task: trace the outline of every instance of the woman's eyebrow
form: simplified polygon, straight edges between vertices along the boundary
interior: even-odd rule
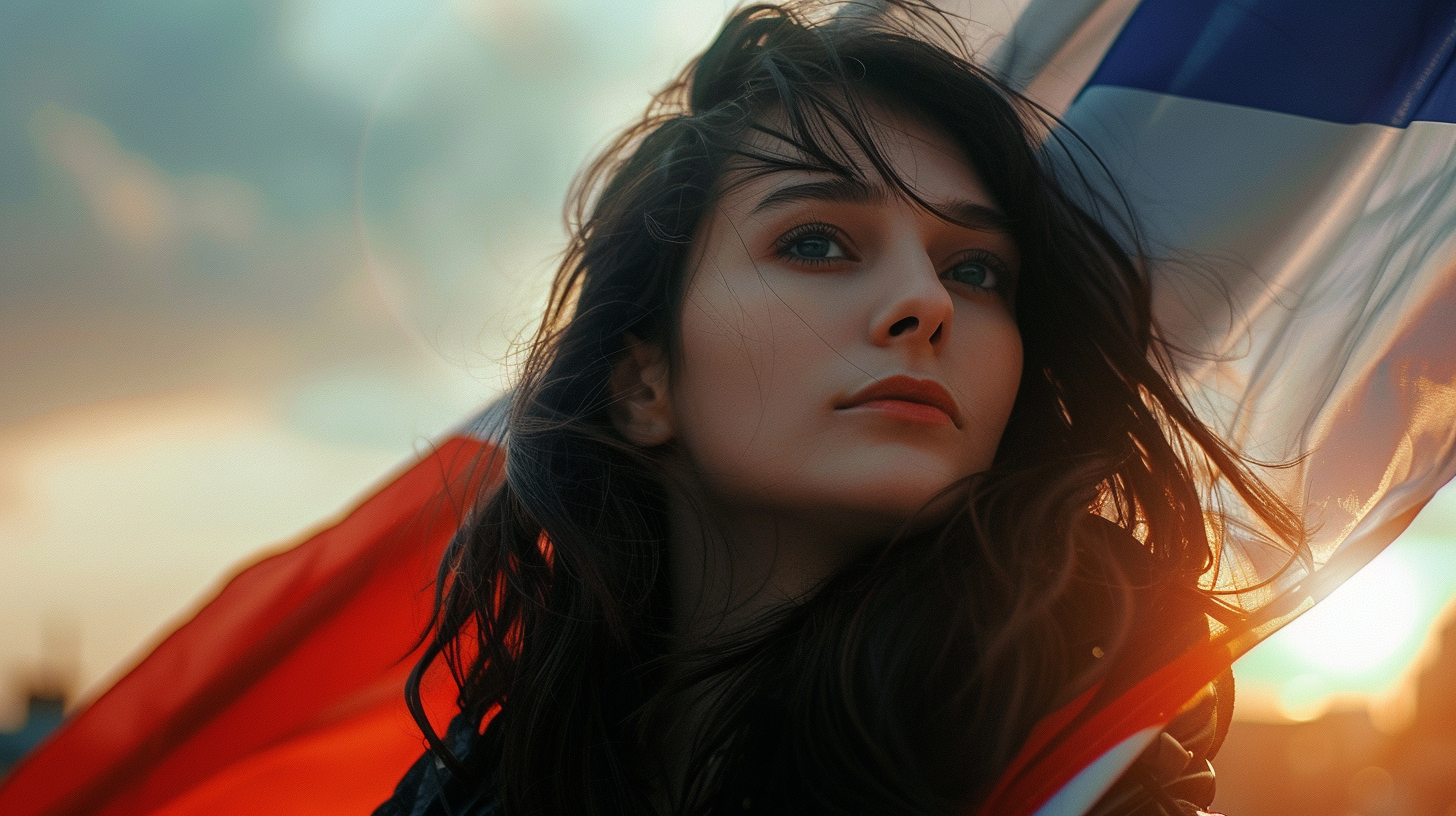
[[[853,204],[883,204],[889,200],[888,192],[882,185],[872,184],[853,178],[839,177],[828,180],[791,184],[780,187],[766,194],[753,208],[752,215],[798,201],[814,201]]]
[[[890,200],[891,194],[886,187],[851,178],[840,177],[828,180],[786,185],[767,193],[751,210],[752,215],[800,201],[809,201],[863,205],[882,205]],[[956,199],[940,203],[930,202],[937,212],[955,223],[974,229],[1010,235],[1009,220],[1005,214],[993,207],[967,200]]]

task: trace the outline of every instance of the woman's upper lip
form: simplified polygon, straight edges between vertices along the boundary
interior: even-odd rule
[[[839,408],[849,408],[870,402],[882,400],[896,400],[927,405],[939,409],[948,415],[958,428],[962,422],[958,405],[948,390],[935,380],[917,378],[905,375],[894,375],[875,381],[856,392],[834,407]]]

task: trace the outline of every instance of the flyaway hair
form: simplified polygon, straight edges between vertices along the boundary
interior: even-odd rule
[[[1047,224],[1022,216],[1022,241],[1071,226],[1017,300],[1024,334],[1041,349],[1041,368],[1028,369],[1018,435],[1036,444],[1038,427],[1080,446],[1044,491],[1019,491],[1013,468],[1051,460],[1050,444],[1005,450],[996,470],[966,486],[964,515],[935,535],[887,543],[883,558],[867,559],[721,656],[720,732],[761,739],[733,755],[742,771],[777,717],[809,728],[831,719],[838,745],[793,744],[781,758],[796,772],[901,767],[928,724],[890,719],[908,687],[959,730],[929,730],[947,754],[922,772],[942,778],[961,737],[979,741],[966,772],[985,780],[1038,712],[988,713],[1094,687],[1039,723],[979,813],[1028,816],[1047,803],[1080,814],[1092,771],[1121,776],[1127,764],[1105,760],[1188,698],[1164,682],[1186,676],[1199,684],[1379,552],[1456,469],[1450,395],[1456,263],[1451,41],[1456,11],[1444,3],[1266,2],[1230,30],[1221,5],[1145,0],[1137,4],[1034,2],[998,53],[998,77],[1067,76],[1061,45],[1108,21],[1115,26],[1065,120],[1121,181],[1150,238],[1210,257],[1222,285],[1179,302],[1157,301],[1158,328],[1145,320],[1149,274],[1162,297],[1196,288],[1172,266],[1144,264],[1117,223],[1120,201],[1079,189],[1100,167],[1045,161],[1076,141],[1016,97],[956,116],[1020,118],[1027,150],[1120,241],[1092,229],[1057,190],[1030,192]],[[653,527],[651,461],[571,411],[569,395],[541,398],[550,382],[588,390],[597,374],[556,366],[565,350],[589,361],[592,341],[571,325],[589,314],[603,332],[636,315],[668,332],[681,244],[722,178],[703,157],[733,156],[741,123],[778,104],[775,90],[708,111],[734,95],[744,73],[808,99],[795,78],[830,65],[826,112],[849,106],[872,79],[853,60],[882,51],[880,31],[938,44],[945,53],[904,69],[927,85],[900,87],[878,106],[984,82],[929,10],[902,7],[879,19],[867,4],[747,10],[710,52],[731,70],[692,68],[581,180],[574,200],[573,243],[525,378],[512,432],[599,434],[600,452],[558,489],[549,479],[568,468],[518,455],[509,502],[488,473],[471,523],[446,562],[429,670],[412,685],[416,705],[436,714],[457,696],[478,715],[491,716],[492,699],[536,707],[545,739],[509,761],[571,786],[510,792],[516,805],[613,810],[605,792],[645,786],[644,775],[589,743],[551,737],[551,694],[622,757],[631,757],[640,725],[664,693],[654,596],[659,558],[561,552],[593,504],[622,516],[602,525]],[[402,727],[396,687],[429,598],[418,594],[464,504],[464,466],[485,444],[464,427],[333,526],[240,572],[214,599],[0,781],[0,812],[20,816],[181,812],[368,812],[419,752],[418,735]],[[1206,357],[1184,373],[1201,410],[1238,449],[1299,462],[1273,477],[1317,524],[1308,538],[1315,570],[1285,569],[1299,539],[1282,534],[1277,507],[1193,530],[1189,484],[1240,476],[1202,461],[1218,449],[1161,407],[1175,403],[1135,357],[1145,345],[1158,362],[1157,328]],[[1190,575],[1223,544],[1224,588],[1264,587],[1209,606],[1208,583],[1175,582],[1171,609],[1206,608],[1228,619],[1195,671],[1178,673],[1197,649],[1167,655],[1135,646],[1144,633],[1118,625],[1118,608],[1144,608],[1153,576]],[[907,666],[1011,667],[1051,681],[976,701],[976,683],[917,682]],[[601,706],[585,684],[622,677],[556,662],[624,650],[637,647],[640,698]],[[1087,637],[1124,646],[1117,670],[1060,663],[1044,644]],[[875,796],[864,809],[905,801],[914,778],[888,774],[845,793]],[[1110,622],[1079,634],[1038,611],[1071,605]],[[605,455],[633,464],[644,492],[607,505],[593,492],[629,486]],[[1093,324],[1083,346],[1058,352],[1081,332],[1026,319],[1064,313]],[[1246,522],[1267,539],[1265,560],[1237,555]],[[525,624],[574,637],[561,648],[520,639]],[[643,593],[608,596],[616,571],[630,571]],[[953,572],[980,550],[995,580]],[[643,261],[641,285],[606,285],[632,261]],[[1144,524],[1138,518],[1167,494],[1183,504]],[[954,591],[992,585],[984,609]],[[1001,546],[1042,557],[1041,565],[1010,563]],[[949,614],[979,614],[953,624],[962,642],[939,636]],[[1018,505],[1042,512],[1030,531],[1016,526]],[[698,788],[711,797],[731,780],[704,774]],[[438,682],[450,662],[460,671],[462,690]],[[1167,485],[1151,463],[1181,461]],[[507,660],[487,677],[477,652]],[[696,79],[721,90],[690,103]],[[581,504],[569,519],[530,513]],[[997,153],[967,156],[988,173]],[[1207,332],[1209,313],[1237,319]],[[571,618],[564,597],[595,617]],[[811,795],[835,802],[821,777]],[[924,626],[913,603],[940,616]],[[791,54],[820,60],[795,70]],[[956,117],[934,123],[954,136]],[[1056,560],[1072,548],[1080,566]]]
[[[453,542],[440,572],[436,624],[414,678],[442,657],[461,681],[460,708],[474,721],[500,710],[502,800],[512,813],[607,813],[654,808],[643,770],[656,764],[647,747],[689,688],[709,702],[674,812],[709,812],[730,792],[750,784],[784,808],[946,813],[984,796],[1040,718],[1094,686],[1128,682],[1162,650],[1208,638],[1206,607],[1215,603],[1198,582],[1214,566],[1222,518],[1206,502],[1211,481],[1231,488],[1256,514],[1268,539],[1293,554],[1302,538],[1298,520],[1252,473],[1249,465],[1195,418],[1171,383],[1152,321],[1145,265],[1064,192],[1041,147],[1056,123],[953,48],[952,18],[919,3],[895,3],[882,13],[829,5],[750,6],[734,14],[713,44],[581,175],[568,210],[572,240],[559,268],[547,311],[521,372],[506,431],[506,483],[481,503]],[[669,653],[665,501],[659,451],[637,449],[612,427],[610,375],[629,335],[673,347],[693,239],[727,185],[793,168],[864,181],[856,153],[898,194],[929,208],[895,173],[879,147],[875,111],[888,108],[926,122],[958,144],[1000,207],[1023,260],[1014,308],[1025,351],[1024,381],[993,468],[951,488],[961,509],[934,533],[899,536],[742,635],[687,656]],[[755,150],[761,138],[785,145],[785,150]],[[1131,674],[1108,681],[1111,665]],[[443,762],[453,757],[432,735]],[[763,745],[782,746],[766,761]]]

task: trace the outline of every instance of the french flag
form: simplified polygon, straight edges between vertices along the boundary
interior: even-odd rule
[[[1233,609],[1227,620],[1214,621],[1215,642],[1176,659],[1120,697],[1034,737],[983,814],[1081,814],[1110,786],[1194,691],[1234,659],[1335,588],[1399,534],[1435,491],[1456,475],[1456,4],[1448,0],[1161,0],[1089,2],[1032,2],[992,58],[1000,73],[1063,116],[1067,130],[1053,137],[1102,190],[1089,205],[1107,214],[1115,229],[1123,195],[1153,256],[1155,309],[1163,335],[1187,353],[1177,359],[1187,392],[1203,418],[1255,459],[1298,464],[1266,474],[1288,500],[1303,508],[1312,530],[1312,564],[1289,564],[1286,555],[1261,550],[1254,538],[1226,540],[1217,574],[1208,577]]]
[[[1154,260],[1154,298],[1163,333],[1184,352],[1177,360],[1188,394],[1204,418],[1256,459],[1298,463],[1268,475],[1285,496],[1305,509],[1314,531],[1310,565],[1259,548],[1255,538],[1228,540],[1212,583],[1229,604],[1213,641],[1173,660],[1111,699],[1086,698],[1042,721],[981,812],[989,816],[1078,816],[1096,801],[1183,705],[1246,650],[1316,602],[1384,548],[1456,469],[1456,0],[1032,0],[988,59],[994,69],[1066,122],[1052,138],[1101,193],[1087,203],[1121,230],[1124,203],[1135,215]],[[258,813],[365,814],[385,798],[423,744],[403,705],[402,685],[428,614],[434,568],[470,497],[495,479],[490,412],[447,438],[330,528],[247,568],[104,695],[73,717],[0,785],[0,812],[17,816]],[[445,677],[426,688],[428,709],[448,717],[455,692]]]

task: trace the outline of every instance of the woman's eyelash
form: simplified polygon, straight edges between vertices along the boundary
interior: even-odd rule
[[[822,223],[808,223],[794,227],[779,237],[775,243],[775,253],[779,256],[800,263],[816,264],[833,262],[849,258],[850,254],[847,249],[843,231],[833,225]]]

